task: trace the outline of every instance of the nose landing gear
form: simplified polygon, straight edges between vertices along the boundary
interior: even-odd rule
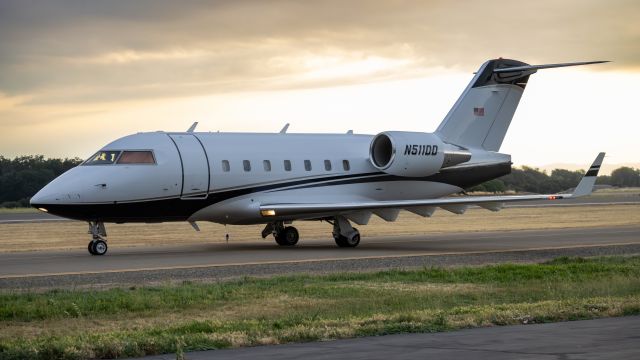
[[[107,236],[105,227],[103,222],[94,221],[96,222],[89,222],[89,229],[88,233],[92,235],[92,239],[88,245],[88,250],[91,255],[102,255],[106,254],[108,248],[105,237]]]

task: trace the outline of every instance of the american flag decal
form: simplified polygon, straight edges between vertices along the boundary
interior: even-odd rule
[[[473,112],[474,112],[474,116],[484,116],[485,113],[484,108],[485,107],[474,107]]]

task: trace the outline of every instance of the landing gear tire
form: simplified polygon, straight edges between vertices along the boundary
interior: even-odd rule
[[[355,232],[348,237],[343,235],[339,235],[334,237],[336,244],[340,247],[349,247],[353,248],[358,246],[360,242],[360,235],[359,231],[355,228],[352,228]]]
[[[299,239],[299,235],[298,231],[295,227],[289,226],[280,231],[274,236],[276,241],[278,245],[283,246],[292,246],[296,245]]]
[[[108,247],[105,238],[107,236],[105,227],[102,222],[95,221],[91,221],[89,224],[89,229],[88,233],[92,235],[92,239],[88,245],[88,252],[92,255],[102,255],[106,254]]]
[[[94,252],[93,247],[95,243],[96,240],[93,240],[88,243],[88,252],[92,255],[97,255]]]
[[[108,249],[107,243],[103,240],[99,239],[97,240],[93,240],[89,243],[88,248],[89,252],[93,255],[98,255],[98,256],[106,254],[106,253]]]

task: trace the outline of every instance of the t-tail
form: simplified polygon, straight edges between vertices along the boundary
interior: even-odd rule
[[[530,76],[541,69],[603,63],[608,61],[596,61],[554,64],[530,65],[516,60],[504,59],[488,60],[483,64],[467,87],[446,116],[435,132],[443,141],[465,147],[483,149],[489,151],[498,151],[502,143]]]

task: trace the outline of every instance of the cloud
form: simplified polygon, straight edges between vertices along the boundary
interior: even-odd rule
[[[47,2],[7,1],[0,4],[0,90],[12,95],[34,94],[29,104],[105,102],[172,96],[189,96],[224,92],[326,86],[417,76],[434,67],[445,67],[472,72],[486,59],[500,56],[517,58],[533,63],[604,59],[616,61],[600,68],[635,71],[640,69],[640,3],[633,1],[574,0],[563,2],[545,0],[533,2],[515,1],[452,2],[446,1],[248,1],[134,1],[116,2],[76,0]]]
[[[0,93],[0,114],[13,109],[25,102],[29,100],[29,96],[21,95],[23,96],[10,96],[1,92]]]

